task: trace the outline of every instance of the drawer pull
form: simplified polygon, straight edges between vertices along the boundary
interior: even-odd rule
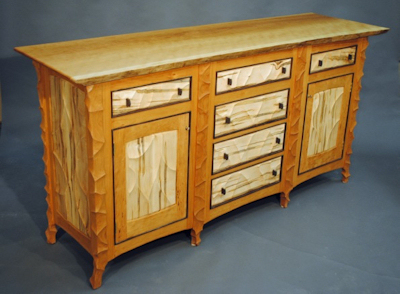
[[[225,160],[228,160],[229,159],[229,155],[226,153],[225,152],[223,156]]]
[[[279,109],[284,109],[284,107],[283,103],[279,103],[278,105]]]
[[[181,96],[183,92],[184,91],[180,88],[177,89],[178,93],[178,96]]]
[[[323,61],[321,60],[318,61],[318,66],[321,66],[319,67],[323,66]]]
[[[225,123],[228,124],[232,123],[231,122],[231,121],[230,117],[226,117],[225,119]]]
[[[353,55],[351,54],[348,55],[348,59],[350,62],[353,58]]]
[[[130,99],[127,98],[126,101],[126,107],[130,107],[131,106],[131,102]]]
[[[285,74],[286,72],[286,68],[284,67],[282,67],[282,73]]]
[[[276,137],[276,143],[279,144],[281,143],[281,139],[278,137]]]
[[[273,176],[277,176],[277,171],[275,170],[273,170],[272,173]]]
[[[222,187],[221,192],[224,196],[226,194],[226,190],[223,188]]]
[[[228,85],[232,85],[232,80],[233,79],[229,78],[228,77],[227,82]]]

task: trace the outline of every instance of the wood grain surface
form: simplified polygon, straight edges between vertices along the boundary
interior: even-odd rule
[[[212,61],[241,57],[278,50],[294,48],[299,45],[318,44],[352,39],[374,35],[386,32],[387,28],[370,25],[311,13],[297,15],[241,21],[209,25],[130,34],[56,43],[18,47],[15,50],[58,72],[76,83],[87,85],[186,66],[200,64]]]

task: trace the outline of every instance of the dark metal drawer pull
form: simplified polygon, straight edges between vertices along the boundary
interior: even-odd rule
[[[273,170],[272,173],[273,176],[277,176],[277,171],[275,170]]]
[[[279,109],[284,109],[284,107],[283,103],[279,103],[278,105]]]
[[[131,106],[131,102],[130,99],[127,98],[126,101],[126,107],[130,107]]]
[[[321,60],[318,61],[318,66],[322,67],[321,66],[323,65],[323,61]]]
[[[180,88],[177,89],[178,93],[178,96],[181,96],[183,92],[184,91]]]
[[[224,153],[223,157],[226,161],[227,160],[229,159],[229,155],[226,153]]]
[[[279,144],[281,143],[281,139],[278,137],[276,137],[276,143]]]
[[[350,62],[353,58],[353,55],[351,54],[348,55],[348,59]]]
[[[231,122],[231,121],[230,117],[226,117],[225,119],[225,123],[228,124],[232,123]]]
[[[227,82],[228,85],[232,85],[232,80],[233,79],[229,78],[228,77]]]
[[[223,188],[222,187],[221,192],[224,196],[226,194],[226,190]]]
[[[286,72],[286,68],[284,67],[282,67],[282,73],[285,74]]]

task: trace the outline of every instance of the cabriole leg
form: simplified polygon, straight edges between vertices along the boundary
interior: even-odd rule
[[[202,228],[199,230],[192,229],[191,232],[191,245],[193,246],[197,246],[199,245],[201,241],[200,234],[202,230]]]
[[[282,208],[287,208],[288,204],[290,200],[289,195],[289,191],[288,193],[282,192],[280,195],[280,204]]]

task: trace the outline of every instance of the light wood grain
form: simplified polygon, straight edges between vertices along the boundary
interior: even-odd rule
[[[356,47],[344,48],[325,52],[313,54],[311,60],[310,73],[314,73],[332,68],[350,65],[355,63],[356,55]],[[351,58],[348,57],[351,56]]]
[[[212,199],[211,203],[213,206],[218,205],[241,196],[267,185],[274,183],[279,182],[280,176],[282,157],[280,157],[258,164],[213,180],[212,183]],[[273,171],[277,172],[274,176]]]
[[[381,27],[310,13],[297,15],[250,20],[201,26],[140,33],[131,34],[32,46],[18,47],[17,51],[41,63],[50,68],[58,71],[75,82],[87,85],[133,76],[225,59],[241,57],[278,50],[294,48],[299,45],[318,44],[351,39],[378,34],[386,32],[387,28]]]
[[[51,94],[51,107],[53,147],[53,153],[55,169],[56,181],[57,209],[64,218],[85,234],[89,235],[89,207],[87,195],[88,195],[88,161],[86,139],[85,102],[85,93],[75,87],[70,83],[57,77],[50,76]]]
[[[126,198],[127,220],[133,220],[161,210],[176,203],[176,195],[177,147],[178,134],[176,130],[173,130],[149,135],[126,143],[126,191],[127,193]]]
[[[274,152],[280,151],[283,149],[285,124],[281,124],[276,126],[272,127],[232,139],[214,144],[213,161],[213,172],[216,173],[242,163],[245,163],[254,159],[265,156]]]
[[[225,92],[253,86],[267,82],[280,80],[289,78],[291,71],[291,59],[286,59],[265,63],[223,71],[217,73],[217,78],[216,93],[219,94]]]
[[[215,136],[217,137],[229,133],[261,124],[273,120],[280,119],[286,117],[287,100],[289,91],[287,90],[276,92],[263,95],[223,105],[217,106],[215,113]],[[279,106],[280,102],[282,105],[282,110]],[[227,123],[227,117],[231,121]]]
[[[128,89],[116,91],[112,93],[113,116],[114,116],[138,110],[152,108],[158,106],[174,103],[186,101],[190,100],[190,78],[186,78],[184,79],[171,81],[149,85]]]

